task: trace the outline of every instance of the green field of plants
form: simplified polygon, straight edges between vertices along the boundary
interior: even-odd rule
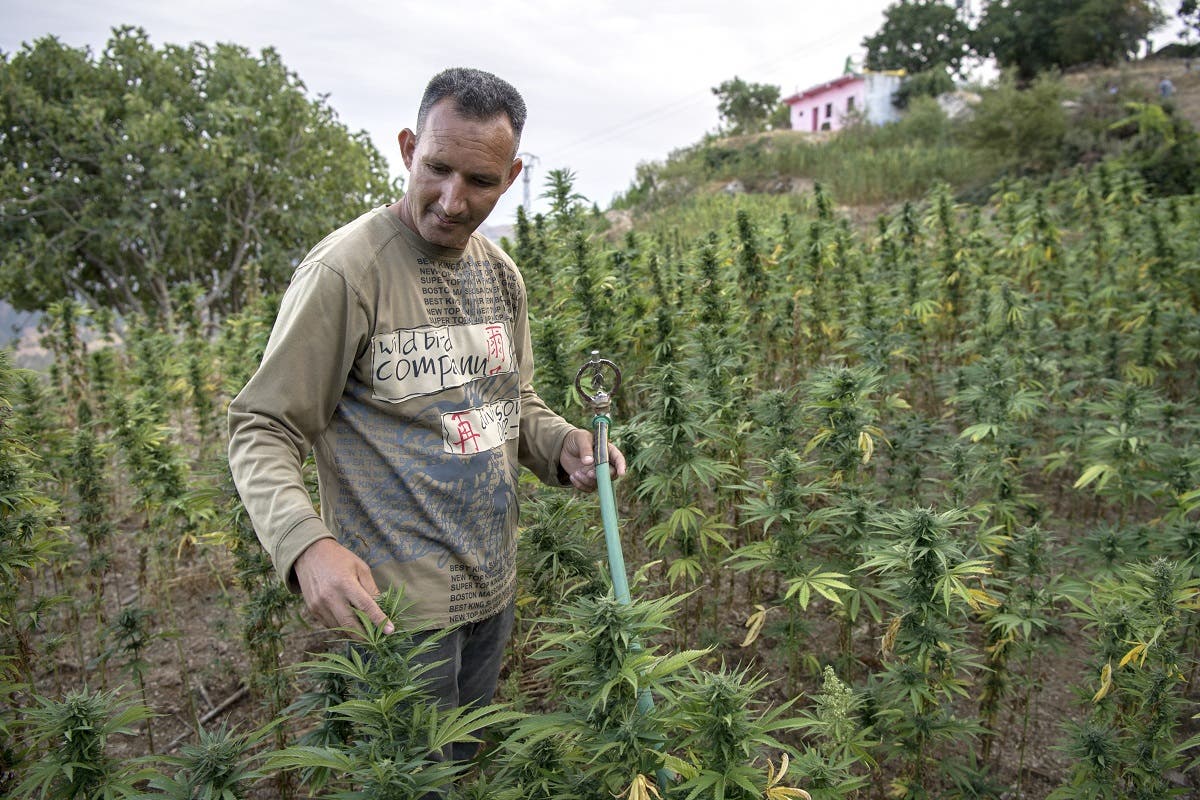
[[[1197,792],[1200,546],[1200,197],[1154,197],[1137,173],[1103,165],[1046,183],[1010,181],[980,204],[965,204],[943,185],[859,225],[820,184],[803,195],[710,197],[615,235],[573,195],[569,174],[551,176],[551,213],[519,221],[509,249],[527,280],[541,395],[582,427],[590,421],[572,389],[577,368],[596,350],[625,373],[613,410],[613,435],[632,465],[616,488],[634,604],[612,600],[595,498],[524,482],[518,625],[496,706],[449,715],[425,705],[403,632],[349,649],[309,624],[264,557],[231,486],[224,457],[224,406],[256,366],[279,298],[247,296],[243,311],[210,330],[193,308],[195,290],[178,290],[171,322],[124,319],[61,301],[44,318],[53,365],[42,374],[0,364],[0,628],[0,795],[19,797],[417,797],[440,788],[457,798],[977,798],[1164,798]],[[430,760],[430,751],[477,734],[489,744],[474,764]]]

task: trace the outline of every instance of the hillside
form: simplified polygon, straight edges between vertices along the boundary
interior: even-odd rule
[[[1174,83],[1175,93],[1169,101],[1194,128],[1200,129],[1200,61],[1171,58],[1152,58],[1139,61],[1124,63],[1114,68],[1092,68],[1072,71],[1063,76],[1067,85],[1079,91],[1094,90],[1116,85],[1120,99],[1129,98],[1136,101],[1152,100],[1158,97],[1158,83],[1164,75]]]
[[[1004,86],[981,91],[971,113],[951,121],[928,100],[917,102],[898,123],[879,128],[855,126],[834,134],[781,131],[729,138],[709,137],[658,162],[643,166],[627,192],[614,203],[614,218],[625,217],[624,227],[637,217],[644,224],[676,216],[674,208],[718,194],[806,195],[819,182],[838,204],[868,222],[880,210],[919,198],[934,184],[946,183],[960,198],[974,202],[985,201],[999,182],[1019,178],[1045,178],[1065,174],[1078,165],[1116,158],[1173,176],[1181,172],[1174,159],[1193,172],[1192,184],[1200,182],[1196,141],[1158,141],[1156,131],[1141,131],[1139,124],[1118,124],[1136,114],[1136,104],[1160,104],[1157,83],[1164,74],[1174,82],[1175,92],[1166,106],[1193,132],[1200,126],[1200,66],[1190,70],[1184,59],[1153,59],[1107,68],[1082,69],[1038,83],[1025,92]]]

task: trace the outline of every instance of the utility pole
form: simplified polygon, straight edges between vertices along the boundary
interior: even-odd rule
[[[523,206],[527,216],[532,214],[531,189],[532,172],[534,166],[541,160],[535,155],[527,152],[518,154],[523,163]]]

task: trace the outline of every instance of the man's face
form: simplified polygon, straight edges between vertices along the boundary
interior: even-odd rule
[[[521,161],[513,158],[515,143],[510,122],[504,113],[485,121],[464,117],[458,111],[452,98],[441,100],[430,109],[420,135],[406,128],[398,138],[404,162],[410,173],[408,185],[397,210],[401,220],[427,241],[435,245],[457,249],[465,247],[471,235],[490,213],[503,193],[509,188],[521,170]]]

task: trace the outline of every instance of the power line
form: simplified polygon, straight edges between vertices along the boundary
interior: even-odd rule
[[[555,159],[561,159],[564,155],[586,145],[591,146],[603,144],[641,129],[661,119],[712,98],[711,89],[701,91],[695,91],[667,105],[652,109],[610,126],[572,141],[554,150]],[[786,60],[810,50],[830,36],[826,35],[802,43],[785,53],[762,60],[749,66],[746,70],[753,72],[777,65]],[[863,17],[845,25],[835,32],[835,36],[845,30],[859,29],[867,17]],[[881,16],[881,12],[874,12],[871,17]]]

